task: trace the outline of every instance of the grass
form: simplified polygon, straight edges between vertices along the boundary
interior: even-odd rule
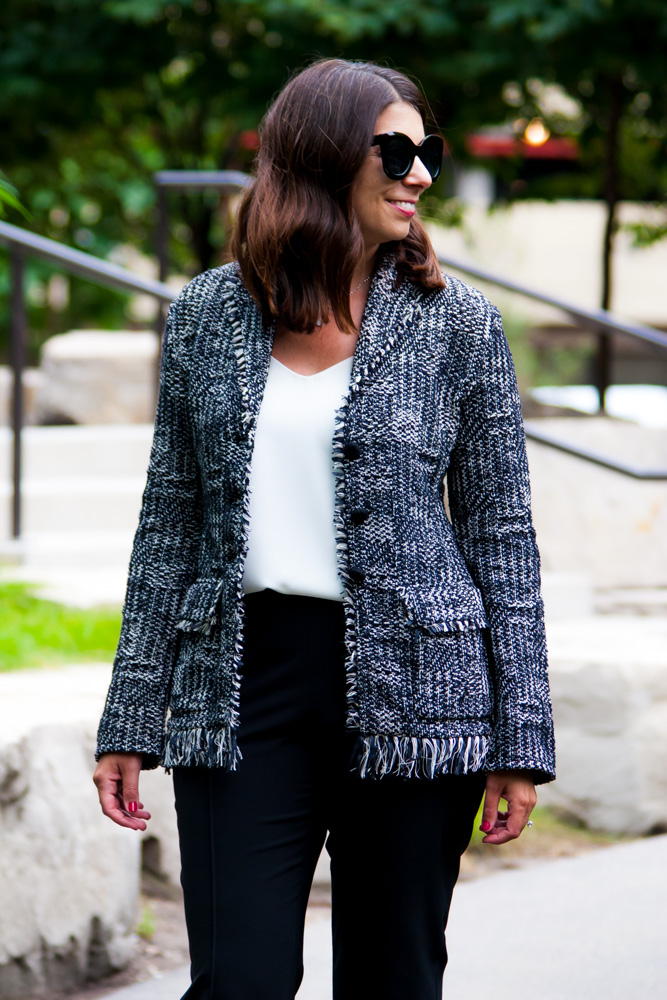
[[[547,839],[554,841],[565,838],[579,844],[583,850],[588,845],[592,847],[615,843],[627,839],[600,831],[594,831],[584,827],[571,818],[560,815],[558,811],[546,806],[537,806],[531,815],[534,825],[532,829],[524,831],[522,837],[533,835],[538,831],[543,842]],[[473,829],[473,834],[469,850],[474,851],[487,851],[488,847],[481,842],[485,835],[479,828],[482,816],[482,806],[481,804]],[[505,803],[501,801],[501,808],[506,808]]]
[[[113,658],[119,638],[121,619],[120,609],[104,607],[85,609],[74,608],[41,598],[34,593],[36,585],[27,583],[2,581],[0,585],[0,672],[44,666],[67,661],[106,660]]]
[[[155,916],[149,904],[143,906],[140,920],[136,928],[137,935],[144,940],[149,941],[153,938],[156,930],[156,925]]]
[[[533,325],[526,317],[503,306],[502,311],[504,328],[514,362],[520,391],[523,395],[533,386],[579,384],[589,371],[591,359],[594,352],[594,347],[589,337],[581,337],[568,346],[553,346],[539,351],[531,344],[529,336],[530,330]]]
[[[547,806],[537,806],[532,812],[533,828],[524,830],[520,837],[499,847],[482,844],[484,834],[479,830],[482,814],[481,806],[475,821],[471,842],[462,860],[461,878],[474,878],[509,868],[516,868],[530,863],[564,857],[571,857],[617,843],[626,842],[637,838],[612,834],[602,831],[589,829],[572,817],[560,814],[558,810]],[[507,808],[501,801],[501,809]]]

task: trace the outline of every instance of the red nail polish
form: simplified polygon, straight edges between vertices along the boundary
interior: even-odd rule
[[[137,803],[136,801],[132,801],[128,803],[128,810],[131,814],[137,811]]]
[[[482,823],[482,831],[487,832],[491,829],[491,825],[489,821],[485,819]]]

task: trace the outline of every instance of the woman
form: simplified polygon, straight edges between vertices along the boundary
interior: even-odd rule
[[[335,1000],[424,1000],[440,996],[446,957],[444,929],[461,858],[483,793],[485,843],[499,845],[520,835],[535,802],[534,785],[555,776],[540,581],[519,398],[499,314],[479,292],[442,273],[415,210],[440,168],[443,141],[424,132],[425,108],[417,87],[399,72],[369,64],[322,59],[290,80],[263,120],[256,181],[241,200],[233,249],[238,261],[194,278],[170,309],[164,341],[160,392],[148,478],[132,555],[119,645],[99,738],[96,780],[104,812],[122,826],[143,830],[149,815],[139,800],[138,771],[161,764],[173,769],[193,981],[187,998],[293,1000],[301,979],[304,916],[314,868],[324,840],[331,856]],[[442,500],[446,478],[451,523]]]

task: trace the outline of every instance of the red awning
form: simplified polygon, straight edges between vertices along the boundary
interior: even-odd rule
[[[578,158],[579,152],[576,142],[568,137],[550,137],[540,145],[532,145],[513,136],[490,135],[482,133],[472,133],[467,136],[465,141],[468,152],[473,156],[480,158],[501,158],[518,157],[540,159],[565,160],[574,160]]]

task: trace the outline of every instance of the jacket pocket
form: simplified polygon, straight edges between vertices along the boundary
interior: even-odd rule
[[[218,621],[217,606],[220,599],[224,579],[208,578],[199,578],[187,590],[181,606],[176,624],[176,629],[189,632],[200,632],[207,635]]]
[[[415,587],[400,588],[400,593],[409,621],[415,626],[431,635],[466,630],[472,627],[481,628],[487,627],[487,620],[480,592],[472,586],[465,588],[454,588],[441,585],[437,587]]]
[[[488,724],[494,712],[494,690],[488,653],[487,622],[480,593],[471,587],[461,590],[440,587],[436,588],[416,588],[404,591],[403,600],[412,628],[410,643],[412,696],[416,718],[429,724],[451,721]]]

